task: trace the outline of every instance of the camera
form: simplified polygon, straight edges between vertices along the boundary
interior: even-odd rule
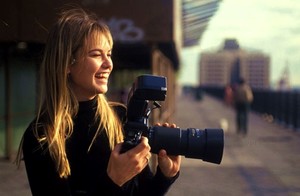
[[[124,126],[125,136],[124,142],[122,146],[121,152],[125,152],[139,144],[141,137],[143,136],[147,137],[151,148],[151,152],[157,154],[161,149],[165,149],[168,155],[182,155],[188,158],[201,159],[204,161],[213,163],[220,164],[223,156],[224,140],[224,134],[222,129],[206,129],[202,130],[195,128],[182,129],[157,126],[149,127],[149,117],[152,109],[150,107],[150,101],[152,101],[154,107],[160,107],[159,101],[164,101],[166,97],[167,87],[167,77],[150,75],[141,75],[135,80],[128,95],[127,106],[127,119]]]

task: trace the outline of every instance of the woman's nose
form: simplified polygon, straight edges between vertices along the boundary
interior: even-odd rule
[[[108,57],[106,57],[104,58],[103,67],[106,68],[112,69],[113,68],[113,64],[111,59]]]

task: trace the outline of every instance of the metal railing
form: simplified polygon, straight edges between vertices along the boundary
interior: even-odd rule
[[[295,130],[300,130],[300,91],[287,91],[265,90],[259,90],[253,89],[254,100],[251,105],[251,110],[258,113],[266,115],[274,122]],[[201,91],[222,100],[224,99],[224,87],[204,87],[200,87],[196,89],[196,93],[197,92]]]

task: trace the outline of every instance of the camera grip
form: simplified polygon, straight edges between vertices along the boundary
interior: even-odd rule
[[[138,145],[139,142],[134,143],[131,141],[124,141],[124,143],[123,143],[121,148],[120,153],[124,153],[129,150],[133,148],[137,145]]]
[[[148,129],[149,128],[145,125],[140,123],[132,122],[127,122],[124,127],[125,131],[125,138],[120,152],[123,153],[133,148],[139,144],[141,140],[142,134],[146,132]]]

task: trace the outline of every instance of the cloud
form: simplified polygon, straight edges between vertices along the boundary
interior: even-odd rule
[[[289,62],[289,67],[291,74],[291,81],[293,85],[300,85],[300,80],[295,75],[300,73],[300,57],[300,19],[300,1],[294,0],[263,0],[265,1],[257,0],[225,0],[221,2],[219,9],[215,15],[211,20],[207,29],[204,33],[200,45],[201,49],[204,50],[220,46],[226,38],[237,38],[241,46],[247,48],[257,49],[269,54],[272,60],[271,69],[271,79],[273,83],[278,80],[287,62]]]

